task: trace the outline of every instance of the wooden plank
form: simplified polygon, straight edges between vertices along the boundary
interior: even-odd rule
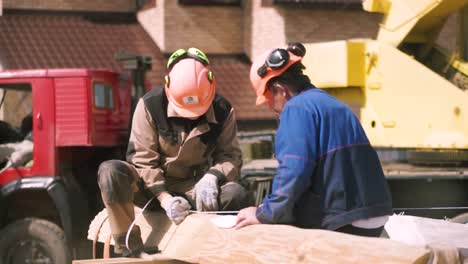
[[[71,263],[73,264],[129,264],[133,263],[140,264],[174,264],[187,263],[176,260],[173,260],[162,257],[158,259],[146,260],[148,259],[132,258],[121,258],[101,259],[79,260],[75,260]]]
[[[138,223],[142,230],[142,235],[148,246],[157,244],[165,257],[196,263],[308,263],[312,262],[317,263],[425,263],[431,252],[423,247],[417,246],[409,246],[399,242],[381,238],[368,238],[321,230],[302,229],[284,225],[260,225],[250,226],[239,230],[229,229],[220,229],[209,220],[217,215],[190,215],[183,223],[178,226],[171,224],[165,225],[164,214],[153,213],[147,215]],[[89,233],[91,237],[96,231],[91,228]]]

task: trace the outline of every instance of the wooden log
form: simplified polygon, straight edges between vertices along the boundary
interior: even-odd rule
[[[239,230],[229,229],[221,229],[212,224],[209,219],[217,216],[197,215],[192,215],[177,228],[163,252],[166,256],[191,262],[202,263],[311,263],[425,263],[430,253],[429,251],[421,247],[415,247],[407,246],[398,242],[379,238],[367,238],[323,230],[301,229],[295,227],[283,225],[260,225],[250,226]]]
[[[167,258],[161,257],[162,258],[149,260],[150,259],[128,258],[121,258],[101,259],[79,260],[77,260],[73,261],[73,264],[129,264],[133,263],[140,264],[174,264],[187,263],[185,262],[178,261],[176,260],[172,260]]]
[[[431,254],[430,250],[417,246],[410,246],[399,242],[381,238],[367,238],[323,230],[302,229],[291,226],[281,225],[254,225],[239,230],[229,229],[222,229],[214,225],[210,219],[219,216],[213,215],[191,215],[182,223],[178,226],[165,222],[164,217],[168,221],[164,214],[160,213],[145,214],[144,219],[138,223],[141,228],[143,237],[148,245],[158,245],[164,257],[195,263],[426,263]],[[95,225],[92,224],[89,233],[90,237],[94,236],[97,230],[92,230]],[[100,219],[106,213],[101,212]],[[102,229],[101,233],[109,231],[107,226],[107,231]],[[103,233],[100,237],[106,237]]]

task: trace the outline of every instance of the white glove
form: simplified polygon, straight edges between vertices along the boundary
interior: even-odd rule
[[[0,147],[0,162],[2,162],[8,159],[15,150],[15,144],[13,143],[8,143],[6,144],[1,144]]]
[[[29,140],[25,140],[16,144],[15,148],[15,152],[11,153],[10,160],[13,166],[20,166],[32,158],[33,148],[33,142]]]
[[[12,143],[1,145],[0,146],[1,159],[8,158],[8,162],[7,163],[2,171],[8,168],[20,166],[26,162],[32,159],[33,151],[33,142],[29,140],[25,140],[19,143]],[[9,158],[4,156],[9,155]]]
[[[197,211],[214,211],[218,210],[218,201],[217,203],[218,195],[218,179],[215,175],[209,174],[205,174],[197,183],[194,187],[193,195],[192,199],[196,200],[196,205]]]
[[[178,225],[179,224],[184,220],[189,213],[189,211],[191,207],[188,201],[182,197],[178,196],[174,197],[169,197],[165,198],[161,203],[161,206],[164,208],[169,219]]]

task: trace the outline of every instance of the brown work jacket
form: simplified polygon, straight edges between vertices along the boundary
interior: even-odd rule
[[[192,186],[207,172],[217,175],[220,184],[224,181],[234,181],[238,179],[242,163],[241,152],[236,134],[237,128],[235,114],[232,107],[214,147],[208,148],[200,139],[200,135],[207,133],[210,129],[208,122],[213,123],[219,122],[215,117],[213,106],[210,107],[206,114],[206,120],[201,121],[191,129],[186,127],[190,120],[170,117],[179,117],[169,103],[167,108],[168,122],[178,134],[180,141],[172,144],[158,135],[157,127],[142,98],[140,99],[135,109],[127,154],[127,161],[135,167],[147,187],[153,194],[157,195],[163,191],[186,191],[176,187],[179,185]]]

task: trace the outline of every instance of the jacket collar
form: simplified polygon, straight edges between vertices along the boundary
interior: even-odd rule
[[[218,123],[215,116],[213,107],[212,104],[204,115],[206,116],[206,120],[210,123],[216,124]],[[167,110],[167,116],[168,118],[173,117],[180,117],[182,118],[175,110],[171,103],[168,103]]]

